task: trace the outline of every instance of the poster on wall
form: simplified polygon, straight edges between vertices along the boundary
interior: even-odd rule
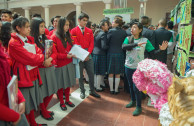
[[[192,25],[187,25],[189,26],[184,26],[180,28],[180,32],[179,41],[180,39],[179,43],[179,47],[184,50],[185,50],[186,53],[189,54],[191,44],[192,30]]]
[[[177,72],[179,72],[181,76],[185,76],[186,63],[188,60],[187,54],[183,51],[182,50],[178,50],[178,54],[177,52],[178,56],[177,59],[177,68],[176,66]]]

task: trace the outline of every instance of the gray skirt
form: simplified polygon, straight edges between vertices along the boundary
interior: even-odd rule
[[[76,80],[75,69],[75,65],[73,63],[69,63],[69,64],[62,67],[57,68],[55,69],[57,82],[58,88],[59,89],[63,88],[66,89],[67,87],[71,87],[76,84]]]
[[[39,68],[40,75],[43,83],[43,85],[41,86],[42,92],[43,99],[44,98],[48,96],[52,96],[51,95],[56,93],[58,89],[56,78],[55,72],[55,68],[53,65],[52,67],[44,68]]]
[[[16,126],[29,126],[28,122],[24,113],[23,115],[22,113],[21,118],[21,119]],[[0,119],[0,126],[13,126],[11,122],[1,121]]]
[[[42,103],[43,103],[42,90],[40,86],[39,85],[39,81],[38,79],[34,81],[33,82],[34,87],[33,85],[33,87],[25,88],[20,88],[20,90],[22,93],[26,101],[25,104],[25,114],[29,114],[31,110],[36,110],[37,112],[39,104]]]

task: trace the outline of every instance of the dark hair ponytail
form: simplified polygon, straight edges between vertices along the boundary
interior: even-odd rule
[[[31,27],[31,32],[30,33],[32,37],[33,35],[34,39],[35,42],[39,48],[43,49],[46,47],[42,46],[45,44],[45,40],[47,40],[47,38],[45,34],[42,35],[42,40],[43,44],[40,43],[39,38],[40,34],[39,36],[40,30],[39,32],[39,27],[41,23],[44,23],[44,20],[42,18],[36,17],[32,19],[30,27]]]
[[[2,42],[3,46],[7,48],[9,43],[9,41],[11,38],[11,29],[12,31],[11,27],[11,23],[9,22],[2,22],[2,26],[0,32],[0,39]]]
[[[119,25],[117,26],[121,28],[125,23],[121,18],[120,18],[116,18],[115,17],[114,22]]]
[[[19,17],[14,20],[13,19],[12,26],[13,30],[15,30],[18,34],[19,32],[19,30],[18,32],[16,28],[17,26],[21,28],[24,27],[25,27],[26,23],[29,23],[29,20],[26,18],[21,16]]]
[[[60,39],[62,43],[65,48],[67,47],[67,42],[72,46],[73,45],[71,37],[69,30],[65,33],[64,30],[65,23],[68,21],[65,17],[61,17],[58,22],[58,24],[56,32],[56,36]]]

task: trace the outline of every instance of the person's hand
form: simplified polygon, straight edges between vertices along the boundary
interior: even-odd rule
[[[162,45],[159,45],[160,50],[166,50],[166,49],[168,46],[168,41],[163,41]]]
[[[68,55],[67,53],[67,57],[68,59],[75,58],[76,58],[76,56],[71,54],[70,52]]]
[[[23,114],[25,111],[25,102],[23,102],[19,104],[19,114]]]
[[[84,61],[88,61],[89,59],[89,55],[88,55]]]
[[[18,124],[21,119],[21,115],[19,115],[19,119],[11,124],[15,125],[14,126]]]
[[[51,66],[52,65],[51,60],[52,62],[52,58],[50,57],[44,61],[44,66],[47,67]]]
[[[147,42],[142,42],[138,43],[138,46],[143,47],[142,45],[145,44],[147,44]]]

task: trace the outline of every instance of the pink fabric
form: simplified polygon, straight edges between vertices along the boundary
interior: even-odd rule
[[[157,60],[145,59],[139,63],[137,69],[133,75],[133,80],[137,88],[141,91],[142,91],[146,90],[148,95],[150,96],[155,108],[157,108],[160,112],[160,108],[161,110],[163,104],[167,102],[167,91],[169,87],[172,83],[173,76],[171,72],[170,72],[165,64],[158,61]]]

